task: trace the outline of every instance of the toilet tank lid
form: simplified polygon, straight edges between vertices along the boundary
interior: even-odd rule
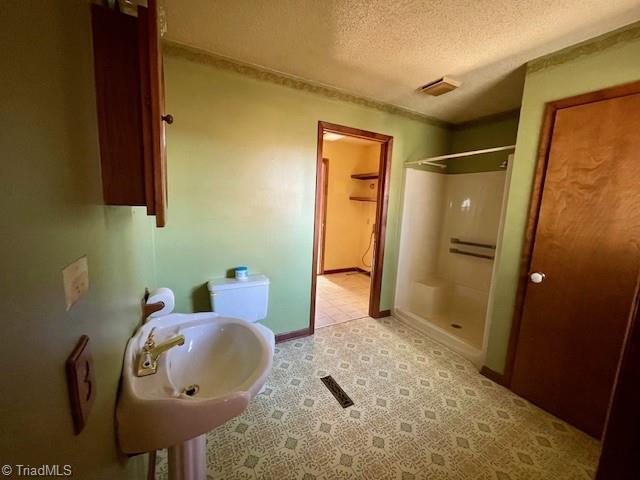
[[[208,280],[208,288],[209,292],[219,292],[225,290],[260,286],[265,285],[269,285],[269,279],[264,275],[259,274],[255,275],[249,275],[246,280],[238,280],[234,278],[219,278]]]

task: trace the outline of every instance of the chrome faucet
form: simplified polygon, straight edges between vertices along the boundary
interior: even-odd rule
[[[176,346],[182,346],[185,342],[184,335],[179,335],[168,340],[158,345],[155,344],[154,338],[155,326],[150,332],[144,345],[138,357],[138,364],[137,373],[138,377],[151,375],[157,373],[157,364],[159,356],[163,353]]]

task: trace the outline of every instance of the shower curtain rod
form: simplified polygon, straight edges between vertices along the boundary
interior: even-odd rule
[[[456,153],[432,157],[404,163],[404,167],[408,167],[416,165],[427,165],[436,166],[440,168],[446,168],[446,164],[434,163],[434,162],[456,158],[490,153],[515,149],[515,145],[508,145],[506,146],[496,147],[478,150]]]

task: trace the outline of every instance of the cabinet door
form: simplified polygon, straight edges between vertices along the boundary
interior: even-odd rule
[[[172,123],[172,116],[164,114],[164,95],[162,58],[160,48],[160,39],[158,9],[156,0],[148,0],[148,8],[138,8],[140,64],[144,110],[142,125],[144,140],[145,187],[148,213],[156,216],[156,225],[162,228],[166,223],[167,194],[165,134],[165,123]]]
[[[142,88],[145,82],[140,82],[141,60],[137,47],[139,34],[138,19],[96,4],[91,4],[94,58],[94,67],[104,202],[108,205],[149,205],[146,181],[147,171],[142,161],[145,149],[145,137],[141,120],[147,116],[141,100]],[[148,213],[153,214],[153,207]]]
[[[172,123],[172,117],[164,114],[164,99],[157,0],[148,0],[148,7],[137,7],[137,18],[99,4],[91,4],[97,105],[104,198],[107,205],[146,205],[148,215],[156,215],[156,223],[160,228],[166,224],[166,206],[167,202],[166,181],[165,141],[164,131],[165,122]]]

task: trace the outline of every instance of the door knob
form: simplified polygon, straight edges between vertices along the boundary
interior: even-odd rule
[[[172,124],[174,120],[173,116],[170,114],[166,114],[168,115],[162,115],[161,117],[162,121],[166,122],[168,124]]]
[[[539,284],[543,282],[545,278],[545,274],[540,272],[534,272],[530,274],[530,279],[532,283]]]

